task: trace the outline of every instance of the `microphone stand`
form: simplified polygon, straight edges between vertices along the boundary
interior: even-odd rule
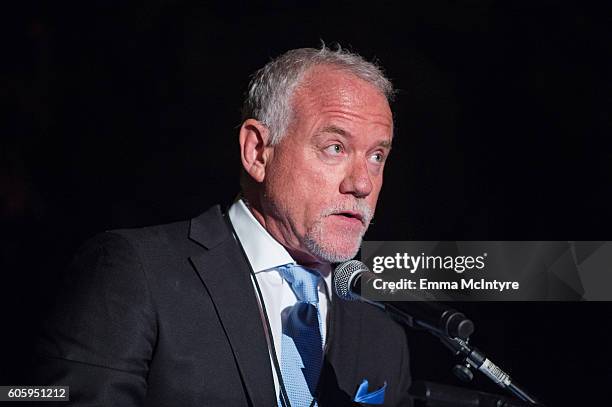
[[[418,329],[423,329],[440,339],[442,343],[456,355],[463,359],[463,363],[454,367],[453,371],[461,380],[470,381],[474,377],[471,368],[475,368],[501,387],[507,390],[524,402],[531,406],[543,406],[514,382],[509,375],[491,361],[480,351],[469,344],[469,338],[474,330],[474,324],[463,314],[453,309],[434,306],[433,319],[431,313],[433,309],[424,310],[420,307],[415,305],[412,310],[403,310],[396,304],[371,300],[362,295],[361,289],[363,285],[374,281],[375,277],[364,264],[356,260],[352,260],[341,264],[335,269],[334,280],[335,291],[340,298],[347,300],[360,300],[382,309],[390,316],[403,325]]]
[[[531,396],[523,389],[519,387],[517,383],[512,380],[510,376],[490,360],[479,350],[469,344],[467,340],[445,336],[440,335],[433,331],[430,332],[440,339],[442,343],[454,353],[464,359],[465,366],[457,365],[454,370],[456,375],[469,381],[473,376],[470,367],[477,369],[494,382],[501,387],[509,391],[518,398],[529,405],[536,406],[542,406]]]
[[[473,368],[478,370],[502,388],[506,389],[527,405],[543,407],[538,402],[516,383],[512,380],[510,376],[490,360],[479,350],[469,344],[469,337],[474,329],[474,325],[462,314],[456,313],[462,317],[458,320],[464,325],[464,321],[468,321],[467,329],[458,331],[464,331],[461,338],[449,335],[447,330],[425,323],[417,319],[400,309],[389,304],[381,304],[373,302],[373,304],[386,310],[391,311],[390,315],[400,322],[412,328],[421,329],[425,330],[436,337],[449,349],[457,356],[460,356],[463,360],[463,364],[456,365],[453,369],[453,373],[462,380],[467,382],[473,380],[473,372],[469,369]]]

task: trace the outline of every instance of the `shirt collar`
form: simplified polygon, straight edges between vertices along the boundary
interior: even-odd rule
[[[237,199],[229,209],[228,214],[249,261],[255,273],[275,268],[282,265],[296,263],[284,247],[271,236],[253,215],[242,199]]]
[[[254,216],[241,197],[233,203],[228,212],[229,217],[253,270],[255,274],[265,271],[273,269],[286,264],[297,264],[294,260],[283,246],[273,238]],[[319,270],[324,281],[331,300],[332,276],[331,270],[328,266],[325,270]]]

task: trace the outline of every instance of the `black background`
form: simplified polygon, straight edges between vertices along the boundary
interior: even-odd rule
[[[610,147],[612,95],[611,8],[605,2],[501,1],[426,1],[405,5],[389,2],[349,2],[241,1],[217,3],[152,0],[145,2],[28,2],[3,8],[0,96],[4,126],[0,143],[1,332],[0,384],[27,384],[36,326],[55,296],[55,279],[83,240],[102,230],[161,223],[193,217],[215,203],[228,203],[238,190],[237,130],[241,100],[251,73],[287,49],[337,42],[381,63],[400,91],[395,110],[396,136],[376,217],[366,240],[610,240],[612,152]],[[477,323],[473,341],[528,389],[550,405],[579,405],[581,399],[605,401],[612,381],[612,352],[609,348],[611,303],[500,304],[484,303],[459,306]],[[459,384],[450,372],[452,358],[443,347],[421,333],[410,332],[414,378]],[[477,378],[472,387],[499,392],[483,378]]]

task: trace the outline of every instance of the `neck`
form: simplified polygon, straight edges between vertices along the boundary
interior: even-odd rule
[[[294,247],[286,242],[282,237],[282,233],[278,232],[274,226],[272,221],[265,217],[259,200],[248,197],[244,194],[242,198],[245,204],[255,218],[262,226],[277,242],[283,246],[294,260],[299,264],[308,268],[318,270],[322,276],[328,276],[331,272],[331,263],[324,261],[322,261],[308,252]]]

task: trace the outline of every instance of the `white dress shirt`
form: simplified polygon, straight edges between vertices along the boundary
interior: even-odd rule
[[[298,301],[290,286],[281,276],[276,267],[288,264],[297,264],[283,246],[272,237],[253,215],[250,210],[241,198],[233,203],[228,212],[229,217],[254,272],[262,293],[269,320],[277,358],[280,366],[281,358],[282,312],[286,307],[291,307]],[[322,337],[326,338],[327,322],[327,314],[330,298],[327,293],[331,293],[331,268],[329,267],[325,270],[318,270],[322,277],[318,287],[319,295],[319,310],[322,323]],[[279,393],[279,383],[271,356],[270,359],[277,398]],[[270,341],[270,336],[267,330],[263,313],[260,303],[260,309],[267,340]]]

